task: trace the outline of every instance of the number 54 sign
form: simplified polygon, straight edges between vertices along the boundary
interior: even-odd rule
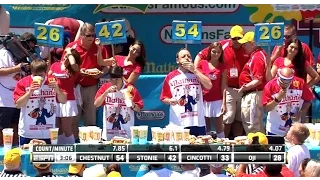
[[[51,47],[63,47],[64,43],[64,28],[63,26],[55,25],[48,25],[41,23],[35,23],[34,27],[35,31],[35,36],[37,40],[37,44]]]
[[[173,43],[193,44],[201,44],[202,36],[202,22],[200,21],[180,21],[174,20],[172,23],[172,39]]]
[[[283,44],[284,32],[284,23],[257,23],[259,24],[255,24],[255,41],[258,45],[263,46],[270,46],[281,45]]]
[[[126,28],[125,20],[119,20],[117,21],[103,22],[95,24],[95,28],[96,34],[102,44],[116,44],[127,43]]]

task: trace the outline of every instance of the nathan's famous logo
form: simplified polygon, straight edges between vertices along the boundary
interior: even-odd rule
[[[301,5],[293,4],[272,4],[274,5],[268,4],[246,4],[242,6],[245,6],[250,12],[250,18],[249,18],[252,23],[257,23],[266,22],[271,23],[276,22],[277,17],[278,18],[282,18],[286,20],[290,20],[294,19],[298,21],[300,21],[303,17],[305,12],[306,13],[310,13],[310,10],[309,12],[305,11],[308,10],[305,8],[307,8],[313,11],[313,10],[317,9],[316,5],[310,6]],[[316,11],[314,11],[314,13],[319,13]]]
[[[23,10],[44,11],[61,11],[69,8],[70,6],[71,8],[71,4],[16,4],[11,6],[13,10]]]
[[[103,4],[101,5],[97,5],[93,13],[95,13],[94,14],[99,12],[106,13],[232,13],[238,10],[240,6],[239,4]]]
[[[165,115],[165,112],[161,111],[141,111],[136,113],[136,117],[140,120],[160,120],[164,119]]]
[[[226,25],[222,26],[212,25],[203,25],[202,28],[202,43],[207,44],[209,44],[213,42],[231,38],[230,37],[230,29],[231,29],[233,25]],[[160,37],[163,43],[168,44],[172,44],[172,27],[171,25],[167,25],[162,28],[160,32]],[[245,32],[250,31],[254,29],[254,26],[250,25],[241,25],[244,29]]]

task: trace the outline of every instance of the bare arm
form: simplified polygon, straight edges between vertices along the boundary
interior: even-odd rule
[[[274,65],[270,66],[268,66],[266,70],[266,80],[269,81],[273,79],[276,75],[278,70],[278,67]]]
[[[26,93],[17,100],[15,104],[16,108],[20,109],[20,108],[25,106],[27,103],[32,93],[33,92],[27,91]]]
[[[0,68],[0,76],[5,76],[16,72],[20,72],[21,70],[21,69],[20,65],[17,65],[17,66],[5,68]]]
[[[210,89],[212,88],[212,84],[210,79],[196,68],[195,67],[194,73],[197,77],[200,82],[204,87],[204,88],[209,89]]]
[[[96,99],[94,102],[94,106],[99,107],[102,105],[106,98],[108,93],[106,90],[102,95],[97,98]]]
[[[133,84],[137,81],[140,75],[139,73],[132,72],[127,80],[128,83]]]
[[[311,87],[319,82],[320,78],[319,74],[311,67],[313,66],[308,65],[310,66],[306,67],[306,71],[308,75],[307,76],[307,83],[309,87]]]
[[[200,62],[201,58],[198,54],[195,58],[194,63],[195,67],[198,67],[198,63]]]
[[[67,96],[60,88],[54,91],[56,91],[58,101],[63,104],[67,102]]]
[[[221,89],[223,97],[223,104],[226,104],[226,94],[227,80],[227,71],[225,70],[222,75]]]

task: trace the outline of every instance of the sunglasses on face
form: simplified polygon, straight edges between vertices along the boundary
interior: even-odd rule
[[[232,38],[232,40],[237,41],[241,39],[240,37],[234,37],[236,38]]]
[[[284,38],[286,39],[290,39],[294,36],[292,35],[284,35]]]
[[[89,35],[85,35],[85,37],[90,38],[91,37],[95,37],[95,34],[87,34]]]

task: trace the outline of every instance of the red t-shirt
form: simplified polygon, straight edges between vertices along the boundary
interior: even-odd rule
[[[128,79],[130,76],[132,72],[139,74],[141,74],[142,70],[142,67],[136,63],[128,65],[125,65],[125,60],[127,56],[123,56],[117,55],[114,57],[117,63],[117,65],[123,68],[123,75],[125,79]]]
[[[60,88],[61,89],[66,92],[67,98],[67,100],[75,100],[74,88],[76,83],[76,81],[79,75],[78,73],[74,73],[72,77],[71,77],[67,74],[65,70],[61,70],[61,67],[62,63],[60,62],[56,62],[52,64],[50,70],[52,72],[52,76],[54,76],[55,77]]]
[[[133,98],[133,102],[139,107],[142,109],[144,105],[143,106],[143,101],[139,93],[136,88],[132,85],[125,84],[123,88],[124,90],[125,88],[129,89],[129,91]],[[95,100],[96,99],[101,96],[104,92],[108,90],[108,89],[111,85],[111,83],[105,83],[99,88],[95,96]],[[108,97],[107,97],[105,101],[104,101],[102,105],[106,105]],[[122,93],[118,91],[114,93],[116,94],[120,94]],[[117,102],[120,104],[124,104],[124,102]],[[120,98],[120,95],[119,96]],[[122,95],[121,96],[122,98]]]
[[[284,57],[280,57],[276,59],[273,64],[274,65],[279,69],[286,67],[291,68],[295,69],[293,68],[295,68],[293,64],[292,63],[286,66],[284,63],[285,59]],[[307,68],[310,64],[308,61],[305,61],[304,68]],[[299,66],[298,68],[300,68]]]
[[[304,43],[302,42],[301,41],[302,45],[303,53],[304,57],[308,63],[312,66],[314,66],[315,63],[314,60],[313,54],[307,44]],[[280,53],[280,57],[283,57],[285,52],[287,48],[288,47],[284,47],[284,49],[283,47]],[[273,55],[275,53],[276,47],[274,47],[272,54]]]
[[[223,50],[224,58],[224,63],[228,71],[227,75],[228,77],[228,86],[231,87],[238,88],[239,86],[239,76],[244,66],[248,61],[249,57],[245,52],[244,48],[240,47],[239,49],[234,49],[232,45],[232,40],[223,40],[219,42],[222,44],[224,51]],[[207,59],[207,56],[209,52],[209,48],[207,47],[198,53],[198,56],[202,59]],[[238,73],[238,77],[230,77],[230,68],[237,68]]]
[[[208,102],[220,100],[223,98],[222,91],[221,92],[222,75],[226,68],[224,63],[219,63],[219,65],[214,69],[210,69],[209,64],[209,63],[211,63],[206,60],[201,60],[199,63],[197,68],[201,70],[203,72],[211,79],[212,87],[209,91],[206,91],[202,94],[204,94],[204,98],[203,96],[204,101]]]
[[[85,49],[81,46],[81,40],[80,40],[69,43],[66,47],[66,48],[69,47],[74,49],[77,50],[81,57],[82,61],[80,68],[90,69],[95,68],[101,69],[102,68],[98,65],[97,56],[98,46],[95,44],[93,44],[91,48],[89,50]],[[86,87],[90,86],[97,85],[99,81],[99,79],[96,79],[90,76],[79,76],[79,84],[82,86]],[[110,57],[107,53],[106,49],[103,46],[102,49],[102,57],[105,59]],[[61,56],[64,57],[64,56],[65,55]]]
[[[255,79],[260,80],[263,82],[257,87],[253,89],[260,90],[262,90],[266,83],[266,77],[265,79],[266,71],[266,52],[262,49],[257,49],[257,50],[251,53],[249,61],[246,64],[243,69],[241,73],[240,72],[239,83],[240,87],[249,83]]]
[[[241,173],[236,174],[236,177],[270,177],[272,176],[268,176],[265,172],[266,171],[261,171],[255,174],[251,174]],[[287,165],[284,165],[282,166],[281,175],[277,176],[278,177],[294,177],[294,174],[285,166]]]

